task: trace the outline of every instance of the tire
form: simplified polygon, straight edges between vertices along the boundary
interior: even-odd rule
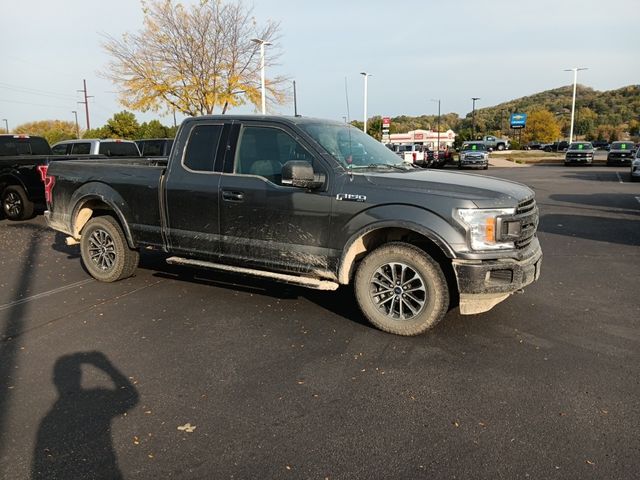
[[[497,150],[500,151],[501,151],[505,150],[505,146],[502,144],[498,144],[497,146]]]
[[[458,169],[462,169],[463,168],[461,163],[458,163]]]
[[[95,279],[104,282],[113,282],[132,276],[139,263],[139,251],[129,248],[124,234],[119,224],[112,216],[101,216],[90,219],[82,230],[81,243],[81,255],[84,266]]]
[[[371,252],[361,261],[356,272],[354,284],[355,296],[362,312],[371,324],[383,331],[399,335],[408,336],[418,335],[433,327],[445,317],[449,303],[449,290],[443,273],[439,265],[421,249],[407,243],[393,242],[382,246]],[[392,287],[387,289],[388,294],[382,289]]]
[[[18,185],[10,185],[3,190],[1,199],[3,212],[6,217],[11,220],[25,220],[31,218],[34,212],[34,203],[30,201],[24,189]]]
[[[483,168],[483,170],[488,170],[488,165],[485,165]]]

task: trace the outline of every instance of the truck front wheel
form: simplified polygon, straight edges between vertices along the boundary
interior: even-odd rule
[[[81,254],[84,265],[90,274],[99,281],[106,282],[112,282],[130,277],[138,266],[139,260],[139,252],[129,248],[124,234],[119,224],[113,217],[107,216],[93,217],[85,226],[82,231],[81,242]]]
[[[376,327],[387,332],[407,336],[418,335],[435,326],[446,314],[449,303],[449,293],[447,283],[440,267],[433,259],[422,250],[410,244],[395,242],[379,247],[364,258],[357,269],[354,288],[357,301],[366,318]]]

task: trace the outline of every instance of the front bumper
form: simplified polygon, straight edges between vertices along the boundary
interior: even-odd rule
[[[465,314],[472,314],[485,312],[514,293],[537,280],[540,274],[543,253],[537,240],[527,248],[527,255],[519,260],[510,258],[476,261],[453,259],[453,265],[460,295],[460,313]]]
[[[483,167],[488,165],[488,159],[478,158],[468,159],[464,158],[466,159],[460,159],[458,164],[462,167]]]

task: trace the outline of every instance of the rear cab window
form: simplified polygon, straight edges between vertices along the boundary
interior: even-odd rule
[[[206,173],[210,173],[214,171],[216,157],[223,131],[223,124],[210,124],[208,125],[197,125],[191,130],[182,163],[184,168],[193,172]]]
[[[99,154],[108,156],[113,157],[136,157],[140,156],[138,149],[134,142],[114,141],[106,141],[104,142],[100,142],[99,150]]]
[[[91,152],[91,144],[88,142],[85,142],[81,143],[75,143],[71,144],[71,154],[76,155],[83,155],[90,154]]]
[[[47,155],[51,154],[51,150],[46,140],[42,138],[16,135],[14,136],[0,136],[0,156],[7,156],[34,155]]]

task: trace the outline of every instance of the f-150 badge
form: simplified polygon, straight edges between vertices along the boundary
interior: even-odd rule
[[[351,194],[346,194],[340,193],[336,195],[336,199],[339,201],[348,201],[365,202],[367,197],[365,195]]]

